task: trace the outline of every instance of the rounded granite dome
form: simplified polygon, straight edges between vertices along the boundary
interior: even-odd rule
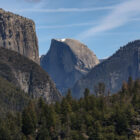
[[[99,63],[99,61],[95,54],[85,45],[77,40],[71,39],[65,38],[67,39],[52,39],[50,48],[48,52],[45,56],[41,57],[41,66],[48,72],[51,77],[55,82],[58,89],[63,93],[69,88],[71,88],[77,80],[78,80],[83,76],[89,72],[93,67]]]
[[[68,38],[63,38],[65,39],[52,39],[54,40],[62,43],[67,45],[67,47],[69,47],[73,54],[83,63],[81,63],[82,67],[84,63],[85,70],[86,69],[90,69],[94,67],[95,65],[99,64],[99,60],[98,59],[94,53],[95,52],[93,52],[84,44],[77,40]],[[79,64],[78,64],[79,66],[81,65]]]

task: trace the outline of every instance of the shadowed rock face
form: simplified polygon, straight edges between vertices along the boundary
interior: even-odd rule
[[[0,9],[0,46],[5,48],[10,49],[19,53],[27,57],[35,62],[39,64],[39,60],[38,45],[38,41],[36,35],[35,29],[35,25],[33,21],[15,14],[9,12],[3,11],[5,10]]]
[[[74,97],[78,98],[82,96],[85,89],[85,88],[89,88],[92,94],[93,92],[94,94],[94,87],[100,82],[104,82],[104,83],[106,86],[106,93],[108,90],[112,92],[113,93],[118,92],[116,91],[120,90],[123,81],[127,81],[130,75],[133,79],[135,79],[140,78],[140,40],[136,40],[138,41],[131,42],[126,45],[127,46],[122,47],[114,54],[109,58],[101,63],[95,67],[84,77],[78,81],[77,82],[74,86],[72,90],[73,94]]]
[[[64,93],[67,89],[72,87],[76,81],[89,72],[93,67],[99,63],[99,61],[95,55],[83,44],[76,40],[70,39],[63,39],[59,40],[55,39],[52,39],[51,46],[47,54],[41,57],[40,63],[43,69],[47,71],[51,77],[55,82],[57,87],[60,91]]]
[[[61,96],[59,92],[56,88],[55,85],[48,75],[39,65],[25,57],[16,52],[0,47],[0,77],[2,77],[12,83],[16,86],[23,90],[24,92],[28,93],[31,97],[36,98],[37,98],[41,97],[45,99],[47,103],[51,103],[56,101],[60,101],[61,100]]]

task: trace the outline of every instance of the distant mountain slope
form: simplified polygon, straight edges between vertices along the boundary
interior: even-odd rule
[[[119,90],[121,87],[123,81],[127,81],[129,76],[130,76],[134,79],[140,78],[140,40],[136,40],[136,41],[128,43],[126,46],[120,48],[116,53],[106,60],[95,67],[84,77],[77,82],[74,86],[72,90],[73,94],[74,97],[78,98],[82,96],[85,88],[89,88],[93,94],[94,91],[94,87],[100,82],[104,82],[106,86],[106,91],[110,90],[111,92],[115,92]]]
[[[39,63],[39,59],[38,44],[38,40],[36,35],[35,26],[34,22],[31,20],[27,18],[14,14],[10,12],[5,11],[2,9],[0,9],[0,47],[3,47],[8,49],[13,50],[27,57],[37,63]]]
[[[15,85],[23,90],[25,91],[23,92],[29,93],[29,95],[35,98],[42,97],[49,103],[52,102],[57,101],[61,99],[61,95],[60,94],[56,88],[54,84],[48,75],[41,67],[31,60],[30,60],[23,56],[15,52],[1,47],[0,50],[0,76],[4,78]]]
[[[28,103],[31,98],[29,97],[27,93],[25,93],[21,90],[18,88],[17,88],[11,83],[1,77],[0,78],[0,116],[4,113],[5,113],[9,111],[22,111],[22,110]]]
[[[43,69],[49,73],[49,74],[55,82],[57,87],[60,91],[64,93],[67,89],[72,87],[76,81],[80,79],[83,75],[87,74],[93,67],[99,63],[99,61],[94,53],[87,48],[87,46],[76,40],[72,39],[52,39],[51,45],[49,50],[47,54],[41,57],[40,63]]]
[[[107,58],[103,59],[99,59],[100,63],[104,62]]]

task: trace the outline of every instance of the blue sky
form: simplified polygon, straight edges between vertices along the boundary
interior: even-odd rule
[[[85,44],[96,54],[98,58],[105,58],[111,55],[118,49],[122,46],[133,40],[140,39],[140,25],[139,27],[140,21],[140,0],[11,0],[0,0],[1,4],[1,8],[18,14],[32,19],[36,22],[36,28],[39,44],[39,49],[40,55],[44,54],[49,50],[50,44],[52,38],[73,38],[79,40]]]

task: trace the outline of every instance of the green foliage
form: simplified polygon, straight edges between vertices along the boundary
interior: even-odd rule
[[[96,95],[97,96],[104,96],[105,94],[105,84],[101,82],[99,82],[97,86],[94,87]]]
[[[35,107],[33,103],[31,102],[30,102],[27,108],[24,109],[22,113],[22,132],[26,135],[32,134],[35,130],[36,129],[37,119],[37,115],[35,111]]]
[[[133,140],[134,136],[130,132],[132,125],[137,123],[135,118],[139,115],[140,101],[140,95],[139,88],[140,90],[140,85],[138,80],[134,82],[131,78],[128,83],[124,83],[120,92],[111,96],[97,96],[91,95],[89,90],[85,88],[84,97],[78,100],[73,99],[71,95],[71,91],[69,89],[67,95],[63,98],[61,102],[57,102],[54,104],[46,104],[42,98],[38,99],[38,102],[34,101],[29,102],[28,107],[27,105],[21,113],[13,114],[9,113],[3,118],[1,118],[0,123],[0,139],[11,140],[72,140]]]
[[[16,87],[12,84],[10,83],[6,80],[1,77],[0,78],[0,116],[5,113],[9,111],[22,111],[23,109],[28,103],[30,99],[30,97],[25,93],[23,91]]]

